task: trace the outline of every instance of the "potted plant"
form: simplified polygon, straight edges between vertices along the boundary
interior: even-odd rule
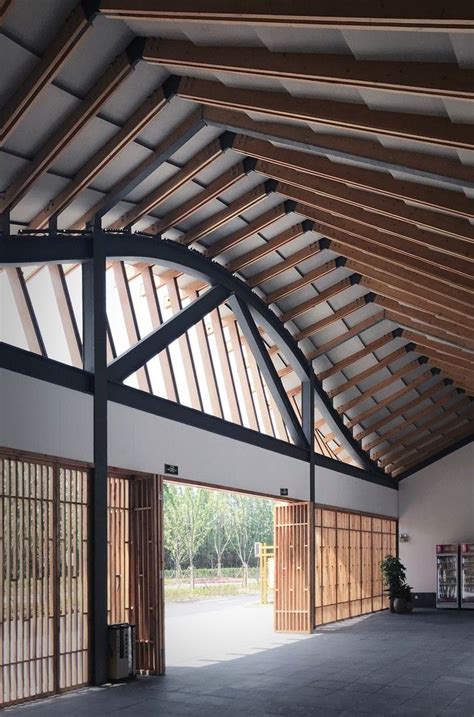
[[[411,588],[406,582],[401,585],[393,602],[394,610],[397,614],[404,614],[411,613],[413,609],[413,604],[411,590]]]
[[[389,597],[390,612],[395,613],[394,600],[405,595],[404,586],[408,587],[406,581],[406,570],[404,566],[401,562],[398,557],[387,555],[380,563],[383,580]]]

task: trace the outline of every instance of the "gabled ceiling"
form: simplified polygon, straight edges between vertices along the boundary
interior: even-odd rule
[[[398,17],[373,0],[360,6],[340,1],[312,16],[301,2],[251,3],[120,0],[77,3],[71,0],[37,0],[33,14],[29,0],[3,3],[0,46],[3,70],[0,76],[0,188],[4,190],[0,205],[4,230],[82,230],[99,212],[105,229],[128,229],[169,238],[205,253],[247,282],[281,318],[300,345],[347,428],[386,473],[397,477],[472,435],[474,376],[474,229],[474,10],[465,3],[397,3]],[[65,327],[70,308],[58,268],[50,270]],[[297,380],[289,367],[281,371],[289,394],[297,392]],[[316,427],[331,445],[331,431],[319,417]],[[181,276],[182,291],[203,288]]]

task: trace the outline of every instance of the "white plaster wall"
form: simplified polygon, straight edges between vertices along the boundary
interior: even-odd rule
[[[401,542],[399,548],[401,561],[406,565],[409,584],[418,592],[436,592],[435,546],[439,543],[474,541],[474,444],[471,443],[402,481],[399,492],[400,513],[399,518],[399,532],[408,534],[409,542]]]
[[[304,500],[309,498],[309,467],[305,462],[267,450],[110,402],[109,407],[109,465],[127,470],[162,473],[166,462],[178,465],[183,479],[279,496],[280,487],[288,488],[289,497]],[[0,369],[0,446],[91,462],[93,457],[92,434],[92,397],[75,391]],[[398,492],[329,469],[316,468],[316,499],[318,503],[393,516],[397,515]]]
[[[173,421],[152,415],[114,403],[109,403],[109,464],[113,466],[128,466],[138,470],[162,473],[166,462],[179,466],[179,478],[210,483],[226,487],[259,492],[278,496],[280,487],[288,487],[290,497],[304,500],[309,498],[309,467],[305,462],[254,446]]]
[[[321,467],[315,466],[315,501],[322,504],[390,516],[398,517],[398,491],[381,486]]]
[[[93,402],[91,396],[0,368],[0,446],[77,460],[91,462],[93,458],[93,427],[92,420]]]

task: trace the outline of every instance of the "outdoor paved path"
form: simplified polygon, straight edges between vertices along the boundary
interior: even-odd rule
[[[259,717],[267,716],[308,717],[382,717],[395,715],[409,717],[474,717],[474,612],[419,610],[408,616],[390,615],[387,611],[326,627],[302,639],[274,636],[276,643],[269,649],[256,652],[263,644],[253,635],[245,642],[250,653],[240,657],[242,646],[227,645],[224,655],[205,654],[203,659],[190,649],[188,659],[197,660],[201,667],[173,664],[165,677],[141,678],[127,685],[107,688],[92,688],[5,711],[5,716],[32,717],[97,717],[104,715],[119,717]],[[201,606],[195,619],[209,621],[209,614],[228,613],[217,603],[212,612],[206,612],[211,606]],[[229,618],[239,624],[234,605],[228,612]],[[253,607],[241,605],[238,609],[252,614]],[[207,645],[224,644],[216,641],[210,636]],[[190,614],[186,608],[183,620],[187,622]],[[264,620],[258,623],[263,632]]]
[[[247,595],[219,598],[202,601],[166,604],[166,658],[168,668],[180,666],[197,667],[234,659],[304,639],[308,636],[277,634],[273,632],[273,605],[260,605],[258,595]]]

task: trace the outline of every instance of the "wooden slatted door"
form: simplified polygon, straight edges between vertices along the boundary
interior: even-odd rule
[[[131,588],[132,596],[131,605],[132,621],[136,626],[136,660],[137,668],[140,672],[150,674],[163,674],[165,669],[164,658],[164,607],[163,596],[162,483],[161,476],[133,477],[131,484]]]
[[[276,631],[289,632],[311,632],[313,628],[313,610],[311,605],[310,588],[310,545],[312,525],[309,503],[293,503],[276,506],[274,516],[275,574],[274,627]]]
[[[0,461],[0,707],[48,695],[85,684],[88,680],[88,593],[87,560],[88,504],[88,475],[87,471],[62,468],[57,464],[2,454]]]

